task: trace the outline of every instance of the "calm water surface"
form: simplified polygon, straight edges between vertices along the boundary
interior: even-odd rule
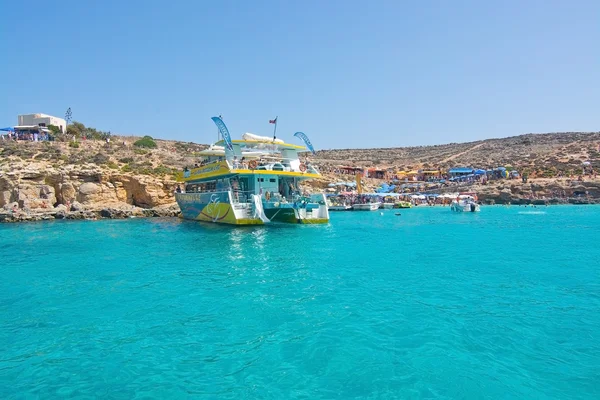
[[[600,207],[512,207],[483,207],[480,214],[453,214],[446,208],[420,208],[396,211],[334,213],[329,226],[284,226],[231,228],[171,219],[139,219],[120,221],[38,223],[0,226],[0,398],[218,398],[311,399],[463,398],[600,399]]]

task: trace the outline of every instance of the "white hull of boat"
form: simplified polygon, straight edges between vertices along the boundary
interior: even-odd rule
[[[337,206],[329,206],[329,211],[347,211],[352,210],[352,206],[346,205],[339,205]]]
[[[473,202],[464,203],[462,202],[452,202],[450,209],[454,212],[480,212],[480,206],[477,204]]]
[[[374,211],[378,210],[381,204],[382,203],[377,202],[375,203],[355,204],[351,208],[355,211]]]

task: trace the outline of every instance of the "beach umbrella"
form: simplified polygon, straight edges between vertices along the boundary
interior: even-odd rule
[[[10,127],[5,127],[7,128],[0,128],[0,131],[14,132],[14,128]]]

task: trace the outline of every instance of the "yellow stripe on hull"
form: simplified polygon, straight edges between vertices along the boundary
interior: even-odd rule
[[[329,223],[329,219],[323,218],[316,218],[314,219],[300,219],[298,222],[298,223],[303,224],[325,224]]]
[[[231,204],[225,203],[212,203],[205,206],[200,214],[194,219],[201,221],[216,223],[235,225],[259,225],[263,224],[263,221],[257,218],[243,218],[237,219]]]

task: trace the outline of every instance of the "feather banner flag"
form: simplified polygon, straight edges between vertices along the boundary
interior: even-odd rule
[[[233,148],[231,138],[228,130],[226,126],[220,117],[212,117],[213,122],[217,125],[219,131],[225,142],[226,146],[228,150],[233,151]]]
[[[300,138],[304,142],[306,146],[312,153],[312,154],[316,154],[316,153],[310,141],[306,135],[302,132],[297,132],[293,135],[296,137]]]

